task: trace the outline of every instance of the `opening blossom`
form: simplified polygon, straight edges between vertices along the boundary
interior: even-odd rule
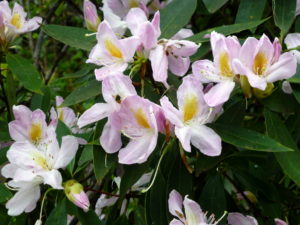
[[[258,225],[258,223],[256,219],[254,217],[250,216],[245,216],[240,213],[229,213],[227,218],[228,222],[229,225]],[[278,225],[288,225],[287,223],[282,220],[275,218],[275,224]]]
[[[251,86],[258,89],[263,90],[267,89],[267,84],[280,80],[287,79],[293,76],[296,72],[297,62],[295,58],[292,53],[288,52],[281,54],[281,46],[278,39],[275,39],[273,43],[270,40],[265,34],[258,40],[252,37],[247,38],[240,50],[238,58],[234,59],[233,66],[236,72],[242,75],[246,75],[248,79]]]
[[[218,224],[218,222],[222,219],[219,219],[219,221],[215,221],[215,219],[213,215],[212,215],[208,218],[206,217],[206,213],[203,213],[203,212],[198,204],[194,201],[190,199],[189,199],[187,195],[185,196],[184,200],[183,200],[181,195],[175,190],[173,190],[169,195],[168,203],[169,207],[169,212],[174,216],[178,218],[179,219],[173,219],[170,223],[169,225],[214,225]],[[183,212],[183,208],[184,206],[184,210]]]
[[[97,38],[98,44],[91,50],[87,63],[92,63],[103,67],[95,70],[96,80],[102,80],[106,77],[114,73],[119,72],[123,72],[127,67],[129,62],[131,62],[134,55],[136,49],[140,42],[138,38],[133,36],[128,38],[120,39],[115,34],[107,21],[103,21],[98,27]]]
[[[300,33],[289,33],[284,40],[284,42],[289,50],[290,49],[296,48],[300,46]],[[290,52],[296,57],[298,65],[300,62],[300,54],[299,50],[291,50]]]
[[[21,7],[18,3],[14,3],[14,6],[12,10],[9,6],[8,1],[4,0],[0,2],[0,43],[1,45],[6,44],[12,41],[13,40],[20,34],[33,31],[37,29],[38,29],[42,22],[42,18],[40,17],[35,17],[31,19],[27,20],[26,19],[27,14],[24,10],[22,6]]]
[[[211,32],[210,39],[211,47],[214,59],[213,62],[209,60],[201,60],[194,62],[192,66],[193,74],[199,78],[201,82],[206,83],[213,82],[217,84],[212,87],[209,92],[204,95],[205,100],[209,106],[214,107],[221,104],[225,102],[229,99],[231,93],[235,85],[235,81],[237,73],[232,66],[233,59],[237,58],[240,50],[241,46],[236,36],[230,36],[226,37],[223,35],[216,32]]]
[[[213,121],[215,116],[221,111],[217,106],[214,110],[208,106],[204,99],[203,88],[200,80],[190,75],[184,78],[182,83],[177,91],[178,107],[180,109],[176,109],[165,95],[160,101],[165,116],[175,127],[175,134],[181,143],[184,150],[191,153],[191,144],[201,151],[204,154],[210,156],[216,156],[221,154],[221,138],[210,128],[204,125]]]

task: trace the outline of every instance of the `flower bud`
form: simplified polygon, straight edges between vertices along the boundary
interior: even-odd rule
[[[81,208],[86,212],[89,210],[90,203],[88,198],[86,194],[83,189],[83,186],[75,180],[70,180],[64,183],[64,190],[67,197],[67,198],[77,206]]]
[[[246,98],[251,98],[252,96],[252,89],[250,85],[247,77],[243,75],[241,75],[240,78],[240,82],[241,88]]]
[[[97,31],[98,26],[100,22],[100,18],[98,16],[96,7],[93,3],[88,0],[84,0],[84,16],[86,25],[88,30],[95,32]]]

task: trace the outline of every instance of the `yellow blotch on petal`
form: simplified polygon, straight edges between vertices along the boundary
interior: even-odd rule
[[[123,55],[119,48],[115,45],[113,44],[111,40],[107,39],[104,41],[105,45],[105,46],[109,53],[113,56],[117,58],[123,58]]]
[[[134,115],[138,124],[143,127],[146,128],[150,128],[150,125],[144,111],[140,108],[138,110],[134,112]]]
[[[64,115],[63,110],[59,110],[59,120],[63,121],[64,117]]]
[[[12,17],[11,18],[10,23],[18,29],[22,28],[21,27],[21,17],[19,13],[14,13]]]
[[[198,111],[198,103],[196,95],[192,94],[188,94],[190,95],[186,95],[184,100],[185,104],[184,102],[183,118],[184,122],[186,122],[190,120],[195,116]]]
[[[265,72],[267,68],[268,60],[266,56],[263,52],[258,52],[258,53],[255,57],[253,65],[253,72],[259,75],[263,75]]]
[[[42,125],[39,123],[33,123],[30,130],[29,131],[29,137],[33,142],[37,142],[41,139],[42,135]]]
[[[229,77],[233,77],[234,75],[229,63],[229,57],[227,53],[226,52],[222,52],[219,57],[220,72],[222,76]]]
[[[38,154],[37,152],[33,154],[33,158],[32,158],[37,164],[43,168],[43,169],[48,170],[50,169],[47,163],[47,161],[45,157],[39,153]]]

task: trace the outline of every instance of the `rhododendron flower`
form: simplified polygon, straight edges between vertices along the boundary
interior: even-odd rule
[[[300,13],[300,0],[297,0],[296,5],[295,16],[298,16]]]
[[[156,46],[158,37],[159,37],[161,33],[160,26],[160,15],[159,11],[155,13],[155,14],[151,22],[149,21],[148,20],[144,12],[144,11],[139,8],[134,8],[129,11],[129,12],[126,17],[126,22],[128,27],[133,35],[139,37],[142,44],[145,49],[148,50]]]
[[[165,96],[160,100],[165,116],[171,123],[175,125],[175,134],[181,143],[184,150],[190,153],[191,149],[190,143],[198,149],[204,154],[210,156],[218,156],[221,152],[221,138],[210,128],[204,125],[213,121],[216,114],[219,113],[219,109],[211,109],[206,103],[204,99],[203,88],[200,80],[192,76],[188,76],[183,79],[183,82],[177,90],[177,95],[179,111],[175,108],[166,96]]]
[[[40,186],[41,182],[39,178],[38,178],[33,181],[29,182],[16,182],[12,181],[8,182],[8,185],[13,188],[19,191],[6,203],[6,207],[8,210],[8,215],[13,216],[17,216],[24,212],[28,213],[29,212],[33,211],[36,207],[37,201],[39,200],[40,196],[40,189],[39,184]],[[3,169],[2,171],[3,176],[4,174]],[[4,173],[6,173],[10,172],[8,171]]]
[[[237,73],[234,70],[232,66],[233,59],[238,57],[239,51],[241,47],[238,39],[234,36],[230,36],[226,37],[223,35],[216,32],[212,32],[210,36],[211,47],[214,59],[213,62],[209,60],[200,60],[193,63],[192,67],[194,75],[200,78],[203,83],[213,82],[217,84],[212,87],[209,92],[208,92],[203,96],[208,105],[212,107],[216,106],[225,102],[229,99],[231,93],[235,85],[234,79]]]
[[[36,110],[32,112],[30,109],[23,105],[18,105],[20,106],[13,106],[13,111],[15,119],[15,120],[10,122],[9,124],[9,128],[10,136],[11,136],[13,140],[20,142],[21,141],[25,141],[27,140],[37,145],[43,142],[47,137],[47,132],[49,128],[46,123],[46,117],[43,111],[39,109]]]
[[[258,225],[258,224],[257,220],[254,217],[250,216],[245,216],[239,213],[229,213],[228,218],[228,224],[231,225]],[[277,218],[275,218],[275,224],[278,225],[288,225],[287,223]]]
[[[72,202],[77,206],[81,208],[86,212],[89,210],[90,203],[88,197],[84,191],[83,186],[75,180],[70,180],[64,183],[64,191],[68,199]]]
[[[97,13],[97,11],[96,7],[92,2],[88,0],[84,0],[83,10],[84,14],[84,17],[86,25],[89,30],[94,31],[96,32],[99,24],[100,23],[100,19]]]
[[[103,5],[102,9],[104,20],[106,20],[110,25],[112,29],[118,36],[122,36],[125,32],[127,27],[126,22],[121,19],[118,15],[114,14],[112,10],[110,9],[107,2],[111,0],[103,0]]]
[[[295,48],[300,47],[300,33],[289,33],[284,40],[284,42],[286,45],[288,49],[292,49]],[[291,50],[290,52],[296,57],[298,65],[300,62],[300,54],[299,50]]]
[[[133,36],[128,38],[120,39],[117,37],[110,26],[107,21],[103,21],[98,27],[97,38],[98,43],[92,50],[86,63],[92,63],[103,67],[95,70],[96,79],[102,80],[109,75],[118,72],[122,72],[126,69],[129,62],[132,61],[135,51],[140,42],[138,38]]]
[[[54,129],[53,127],[51,134],[47,140],[43,145],[38,147],[34,145],[28,141],[18,142],[13,143],[7,153],[7,157],[10,163],[2,168],[2,175],[8,178],[13,178],[13,182],[29,182],[33,181],[36,177],[42,178],[42,182],[51,186],[56,189],[62,189],[61,182],[62,184],[62,178],[60,173],[58,169],[66,167],[75,155],[78,148],[78,142],[76,138],[72,136],[63,136],[60,148],[56,137]],[[13,170],[15,173],[7,173],[8,170]]]
[[[139,7],[147,11],[147,7],[146,6],[149,1],[150,0],[106,0],[109,8],[117,15],[122,18],[125,18],[130,9],[135,8],[139,8]]]
[[[114,112],[120,110],[120,104],[126,97],[130,96],[137,95],[136,91],[132,83],[131,79],[127,76],[120,74],[115,74],[117,75],[110,76],[104,79],[102,83],[102,94],[104,99],[107,103],[96,103],[90,108],[82,114],[78,121],[78,126],[81,127],[95,122],[103,119],[110,116]],[[102,134],[100,138],[100,142],[104,150],[109,153],[113,153],[119,150],[122,144],[120,139],[114,137],[118,137],[119,131],[115,129],[111,126],[109,120],[105,125]]]
[[[233,60],[233,64],[234,68],[239,74],[246,75],[248,79],[251,86],[258,89],[265,90],[267,86],[267,83],[271,83],[280,80],[284,79],[288,79],[296,73],[297,62],[292,53],[288,52],[281,54],[281,46],[277,38],[274,40],[273,45],[267,36],[263,35],[258,41],[256,38],[251,37],[247,38],[240,50],[239,57]]]
[[[222,219],[218,219],[220,220],[216,222],[213,215],[208,218],[206,217],[206,213],[203,213],[203,212],[198,204],[194,201],[190,199],[189,199],[187,195],[185,197],[183,201],[182,196],[175,190],[172,190],[169,195],[168,203],[169,207],[169,212],[174,216],[178,218],[179,219],[173,219],[170,223],[169,225],[216,225]],[[182,207],[182,206],[184,207],[184,212]]]
[[[5,30],[4,30],[6,42],[10,42],[19,34],[30,32],[37,29],[40,25],[42,22],[42,18],[40,17],[35,17],[31,19],[27,20],[26,21],[26,17],[27,13],[24,10],[22,6],[21,7],[18,3],[14,3],[14,6],[12,11],[10,8],[8,2],[5,0],[0,2],[0,15],[2,22],[5,26]],[[1,26],[1,21],[0,24]]]
[[[130,140],[126,147],[120,149],[118,157],[119,157],[119,162],[123,164],[127,164],[142,163],[146,161],[149,156],[154,150],[156,146],[157,142],[158,134],[158,127],[155,115],[158,110],[159,112],[159,107],[153,103],[146,99],[144,99],[138,96],[129,96],[121,103],[120,111],[114,112],[109,118],[110,125],[116,130],[120,132],[116,133],[116,132],[113,133],[106,129],[104,129],[102,135],[108,137],[110,134],[110,139],[114,139],[113,143],[121,143],[121,133],[130,139]]]

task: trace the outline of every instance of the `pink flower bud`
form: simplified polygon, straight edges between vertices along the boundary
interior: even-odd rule
[[[96,7],[92,2],[88,0],[84,0],[84,15],[85,21],[87,28],[88,29],[92,31],[96,32],[99,24],[100,22],[100,18],[98,16]]]
[[[86,194],[83,189],[83,186],[75,180],[70,180],[64,183],[64,190],[67,197],[67,198],[77,206],[81,208],[86,212],[89,210],[90,203],[88,198]]]

